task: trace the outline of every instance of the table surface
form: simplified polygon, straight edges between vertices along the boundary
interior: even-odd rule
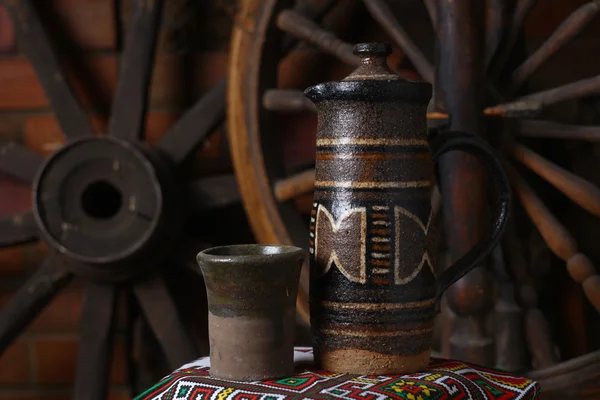
[[[332,399],[373,400],[392,399],[415,400],[478,399],[522,400],[539,398],[540,389],[537,383],[529,379],[459,361],[432,358],[427,370],[415,373],[403,375],[372,376],[334,373],[316,369],[313,364],[312,348],[296,347],[294,353],[296,372],[294,376],[273,380],[249,382],[239,382],[209,377],[210,359],[206,357],[184,365],[138,396],[135,400],[186,400],[209,399],[213,400]]]

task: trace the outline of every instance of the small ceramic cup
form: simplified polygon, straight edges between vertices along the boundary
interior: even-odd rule
[[[207,290],[209,314],[209,333],[211,366],[210,376],[233,380],[252,381],[290,376],[294,373],[293,355],[296,303],[299,275],[307,253],[300,248],[291,246],[250,244],[225,246],[206,249],[197,255],[197,260],[203,274]]]

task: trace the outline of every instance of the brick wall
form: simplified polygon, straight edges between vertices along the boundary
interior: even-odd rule
[[[95,0],[49,0],[35,3],[42,4],[42,18],[55,41],[77,94],[93,115],[93,123],[98,133],[106,130],[108,109],[117,84],[119,43],[124,39],[118,34],[127,28],[129,1]],[[80,284],[76,283],[63,290],[0,358],[0,400],[17,399],[71,399],[77,361],[79,324],[83,295]],[[173,124],[189,102],[215,83],[226,73],[227,44],[213,25],[206,25],[212,32],[193,31],[193,38],[211,36],[213,40],[205,42],[194,40],[194,53],[185,53],[174,47],[172,25],[182,30],[181,11],[182,1],[168,1],[152,80],[150,96],[150,112],[146,125],[146,139],[153,143]],[[64,141],[40,84],[29,62],[19,53],[12,24],[5,10],[0,5],[0,136],[13,139],[44,155],[58,149]],[[0,307],[5,303],[44,257],[46,250],[40,243],[17,248],[0,250]],[[218,132],[209,138],[191,168],[196,175],[230,172],[226,144]],[[125,388],[127,383],[123,331],[124,320],[122,314],[119,319],[110,376],[110,400],[132,398]],[[30,207],[30,187],[0,175],[0,217]],[[216,21],[229,17],[224,10],[211,5],[212,14],[203,16]],[[182,74],[184,64],[192,74]],[[230,31],[227,23],[218,29]]]
[[[146,126],[146,138],[154,143],[173,123],[190,99],[196,97],[225,74],[227,59],[227,38],[229,25],[221,22],[229,17],[227,1],[197,2],[169,0],[167,4],[171,11],[166,20],[178,29],[175,35],[166,27],[161,34],[161,50],[157,57],[151,88],[149,117]],[[122,0],[47,0],[42,3],[45,21],[54,20],[50,27],[54,38],[61,38],[59,46],[78,95],[94,114],[93,122],[99,132],[105,130],[107,123],[106,113],[116,86],[118,66],[116,53],[123,38],[119,35],[127,25],[128,3]],[[34,322],[0,358],[0,400],[17,399],[69,399],[76,365],[82,293],[80,286],[72,285],[55,298]],[[40,85],[29,63],[18,51],[12,26],[4,10],[0,6],[0,136],[16,140],[43,154],[48,154],[61,146],[63,139]],[[562,59],[577,60],[571,63],[556,62],[559,56],[535,75],[540,87],[600,73],[598,62],[590,62],[589,54],[596,54],[600,24],[593,23],[586,40],[562,50]],[[36,267],[45,254],[45,248],[39,243],[19,248],[0,250],[0,306],[5,303]],[[562,19],[585,0],[548,0],[533,10],[526,26],[528,36],[534,44],[543,40]],[[314,154],[314,119],[306,114],[287,118],[285,155],[299,164],[309,161]],[[217,133],[208,140],[192,168],[195,174],[206,174],[229,171],[226,141]],[[30,204],[30,188],[0,176],[0,216],[28,208]],[[126,374],[122,333],[117,337],[110,377],[112,399],[126,399],[130,394],[125,390]],[[281,86],[286,87],[303,87],[302,76],[314,76],[305,69],[315,60],[302,60],[302,54],[287,59],[282,69]],[[194,29],[181,29],[181,8],[187,3],[193,3],[204,20],[193,25]],[[194,38],[193,57],[178,51],[183,38]],[[122,317],[118,325],[122,330]]]

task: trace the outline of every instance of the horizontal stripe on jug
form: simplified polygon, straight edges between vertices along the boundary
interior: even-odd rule
[[[348,310],[350,309],[355,310],[378,311],[385,311],[403,309],[412,309],[416,308],[429,307],[435,304],[436,298],[428,299],[427,300],[402,303],[351,303],[328,301],[317,302],[319,306],[336,310]]]
[[[433,329],[429,328],[427,329],[412,330],[400,331],[386,331],[382,332],[368,331],[353,331],[347,330],[325,329],[321,329],[319,330],[322,334],[340,336],[368,337],[391,337],[408,336],[412,336],[431,333]]]
[[[313,196],[315,201],[322,203],[335,199],[338,193],[343,192],[346,199],[351,193],[351,200],[363,204],[374,203],[378,202],[380,204],[391,200],[397,204],[402,204],[408,201],[421,201],[430,203],[430,197],[431,187],[409,188],[356,189],[341,188],[329,187],[315,188]]]
[[[370,159],[355,159],[346,158],[342,159],[338,159],[318,160],[315,181],[350,182],[431,182],[434,178],[434,167],[430,160],[426,159],[384,159],[380,160]]]
[[[380,182],[372,181],[359,182],[353,181],[315,181],[315,187],[320,188],[356,188],[360,189],[385,188],[412,188],[431,187],[431,180],[424,180],[422,181],[406,181],[402,182],[394,181],[384,181]]]
[[[342,153],[316,152],[316,160],[336,160],[359,159],[363,160],[366,159],[380,160],[395,159],[422,159],[429,160],[431,155],[427,152],[414,153],[393,153],[382,151],[384,152],[352,153],[348,153],[344,152]]]
[[[420,334],[401,336],[361,336],[331,335],[316,331],[315,334],[315,342],[319,344],[320,353],[324,353],[336,350],[347,350],[358,349],[367,350],[392,355],[410,355],[419,354],[430,349],[431,343],[432,331]]]
[[[348,145],[355,145],[378,146],[382,145],[399,146],[413,146],[417,145],[426,146],[429,144],[426,140],[420,139],[376,138],[324,138],[316,140],[316,146]]]

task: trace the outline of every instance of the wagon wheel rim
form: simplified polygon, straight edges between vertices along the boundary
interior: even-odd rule
[[[288,178],[268,169],[264,140],[263,115],[269,111],[289,112],[314,111],[314,106],[303,95],[301,90],[286,90],[266,86],[262,78],[275,70],[272,59],[263,60],[263,54],[276,59],[277,53],[268,53],[269,40],[283,32],[267,36],[278,29],[317,48],[322,52],[350,64],[358,62],[352,52],[352,45],[343,41],[332,32],[324,29],[305,15],[278,2],[244,1],[237,17],[239,23],[234,29],[231,45],[231,58],[228,112],[230,147],[243,201],[253,230],[260,241],[303,244],[309,240],[301,231],[292,232],[288,204],[281,204],[303,191],[311,191],[315,171],[308,170]],[[599,217],[600,193],[592,184],[554,164],[519,143],[518,138],[528,136],[595,141],[600,140],[600,128],[560,124],[555,122],[533,119],[541,109],[557,102],[600,93],[600,76],[595,77],[520,97],[514,95],[539,67],[586,28],[596,16],[600,8],[597,1],[589,1],[574,11],[548,40],[521,63],[510,77],[507,93],[500,93],[489,83],[489,89],[497,103],[483,108],[484,116],[509,120],[515,141],[508,146],[506,157],[511,182],[517,198],[553,253],[566,262],[568,271],[572,278],[581,284],[590,303],[600,312],[600,279],[588,257],[580,253],[575,239],[553,215],[512,165],[519,162],[550,183],[576,203],[594,215]],[[485,60],[491,78],[495,78],[503,68],[511,52],[525,19],[535,2],[531,0],[522,0],[517,2],[506,32],[496,20],[486,32],[486,49]],[[393,44],[403,50],[423,79],[432,82],[435,69],[410,39],[383,0],[364,1],[365,8],[387,33]],[[434,107],[428,114],[429,124],[442,127],[450,119],[445,111]],[[309,324],[305,291],[299,295],[298,305],[302,319]],[[436,2],[425,0],[425,4],[435,27],[437,19]],[[535,309],[537,301],[535,292],[533,298],[525,299],[525,306]],[[513,96],[513,101],[503,101],[505,95]],[[300,237],[294,241],[293,234]],[[307,288],[307,281],[301,288]]]
[[[162,270],[173,262],[166,259],[168,254],[193,245],[199,252],[205,245],[184,242],[179,248],[184,215],[202,209],[228,205],[240,201],[233,176],[203,178],[181,183],[176,175],[183,162],[190,158],[211,132],[224,121],[226,85],[224,79],[196,102],[152,148],[143,137],[150,78],[164,1],[136,1],[119,66],[119,78],[110,116],[108,135],[95,135],[86,111],[72,89],[32,2],[26,1],[3,3],[15,25],[19,46],[33,65],[67,142],[47,159],[17,143],[0,139],[0,173],[32,185],[33,210],[0,218],[0,248],[44,240],[50,247],[49,255],[0,312],[0,353],[4,351],[59,291],[79,276],[85,280],[85,297],[81,325],[81,343],[77,366],[75,397],[105,399],[112,342],[117,294],[123,290],[131,291],[164,353],[170,368],[174,369],[198,356],[197,349],[188,335],[163,277]],[[219,184],[218,196],[210,195]],[[104,204],[97,205],[98,196]]]

